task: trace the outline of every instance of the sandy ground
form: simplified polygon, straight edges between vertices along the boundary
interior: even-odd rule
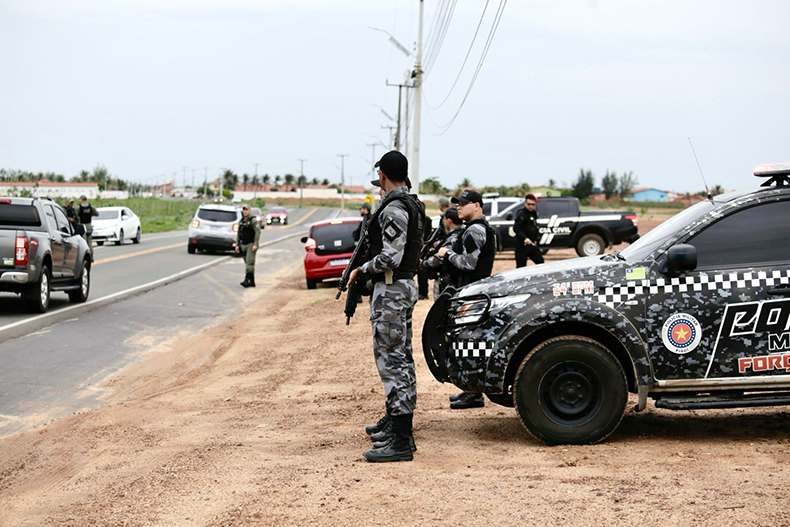
[[[360,456],[370,443],[362,428],[379,417],[384,397],[373,361],[367,307],[361,305],[350,326],[345,327],[341,301],[334,301],[334,287],[305,290],[301,269],[296,265],[277,289],[272,279],[246,294],[247,310],[232,324],[209,328],[193,338],[179,338],[151,350],[145,358],[103,382],[111,391],[104,407],[60,419],[34,430],[0,440],[0,525],[207,525],[625,525],[790,525],[790,509],[785,502],[790,481],[790,414],[782,409],[681,412],[649,409],[638,414],[629,409],[619,429],[600,445],[548,447],[529,439],[512,410],[489,403],[482,410],[450,411],[447,396],[457,391],[432,379],[416,343],[419,400],[415,421],[418,451],[412,463],[369,464]],[[430,302],[421,301],[415,311],[415,335],[419,335]],[[507,256],[498,260],[495,270],[511,269],[515,262]],[[564,251],[554,251],[550,259],[569,255]]]

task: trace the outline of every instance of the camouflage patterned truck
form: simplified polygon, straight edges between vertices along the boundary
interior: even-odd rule
[[[637,411],[644,409],[650,397],[658,407],[677,410],[790,405],[790,163],[786,164],[757,166],[755,175],[768,177],[759,190],[733,192],[703,201],[672,217],[622,251],[507,271],[456,290],[445,290],[427,316],[422,335],[425,356],[434,377],[468,391],[485,393],[493,402],[514,408],[527,431],[549,444],[601,442],[619,425],[631,392],[638,395]]]

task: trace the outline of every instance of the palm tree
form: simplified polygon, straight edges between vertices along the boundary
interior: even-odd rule
[[[274,178],[274,183],[276,187],[279,187],[280,183],[280,182],[282,179],[283,178],[279,175],[276,175]]]
[[[325,178],[325,179],[322,180],[321,184],[327,186],[330,184],[329,180]]]
[[[293,190],[293,186],[295,179],[295,177],[291,174],[285,174],[284,178],[285,184],[289,186],[289,190]]]
[[[556,181],[553,179],[549,179],[548,182],[548,187],[553,188],[555,188],[556,184]]]
[[[264,174],[262,177],[262,182],[264,186],[269,185],[271,181],[271,177],[267,174]]]
[[[242,178],[243,186],[244,190],[246,190],[250,180],[250,176],[246,173],[244,173]]]
[[[316,177],[314,177],[310,182],[310,184],[315,185],[319,185],[319,179]]]
[[[253,199],[257,199],[257,191],[259,183],[259,177],[255,174],[252,178],[252,183],[254,190],[254,195]]]

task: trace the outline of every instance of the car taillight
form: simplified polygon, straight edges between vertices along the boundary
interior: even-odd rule
[[[625,215],[624,218],[631,221],[634,226],[638,226],[638,220],[636,215]]]
[[[315,250],[317,245],[316,240],[312,238],[308,238],[305,245],[305,250],[308,251],[313,251]]]
[[[191,227],[194,228],[198,228],[200,224],[199,220],[195,219],[191,222]]]
[[[15,265],[26,265],[28,260],[28,241],[27,237],[17,236],[15,243]]]
[[[238,232],[239,230],[239,225],[238,223],[234,223],[232,228],[234,232]]]
[[[9,204],[11,203],[11,199],[0,199],[0,204]]]

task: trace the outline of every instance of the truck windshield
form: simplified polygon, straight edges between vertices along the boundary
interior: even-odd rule
[[[41,226],[41,220],[35,207],[28,205],[0,204],[0,226],[29,226],[36,227]]]
[[[708,200],[704,200],[686,209],[662,223],[625,249],[619,253],[628,260],[637,261],[641,261],[646,259],[671,236],[710,211],[716,208],[717,204]]]
[[[238,213],[234,211],[207,209],[203,208],[198,210],[197,217],[204,220],[220,222],[227,222],[229,223],[237,221]]]

